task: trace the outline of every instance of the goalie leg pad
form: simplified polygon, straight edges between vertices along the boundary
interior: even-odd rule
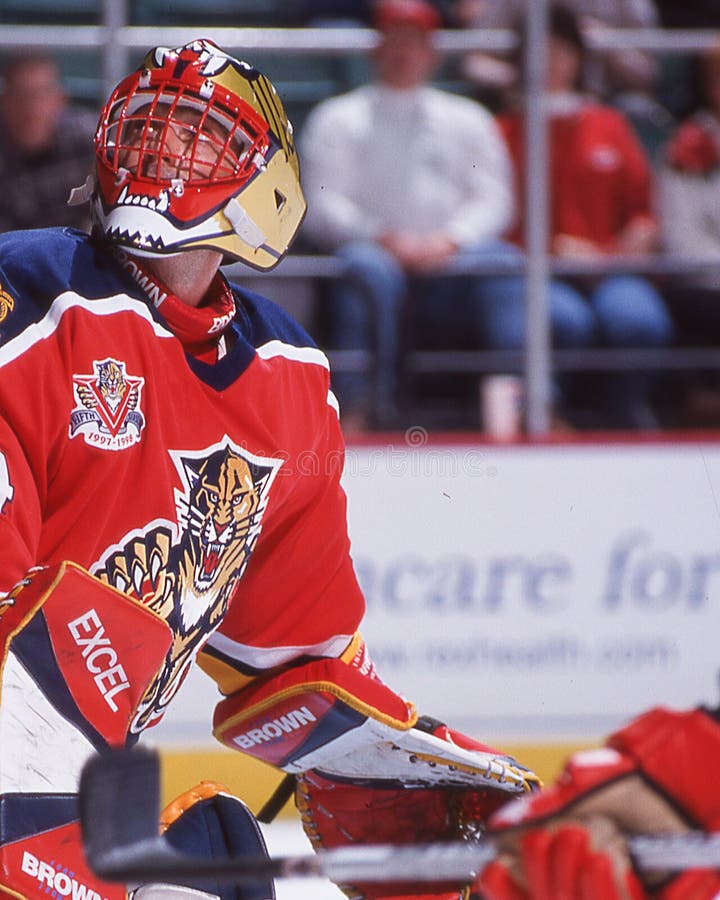
[[[86,900],[125,900],[126,892],[123,886],[105,883],[92,873],[84,859],[75,797],[64,795],[6,795],[0,799],[0,893],[29,900],[48,900],[48,898],[82,897]]]

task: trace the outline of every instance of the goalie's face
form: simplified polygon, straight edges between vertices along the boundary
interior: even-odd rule
[[[181,181],[186,184],[208,185],[219,181],[241,179],[244,161],[254,141],[236,128],[231,135],[231,123],[216,121],[190,108],[172,108],[169,104],[161,103],[152,108],[141,108],[137,114],[126,118],[115,126],[117,137],[109,137],[113,145],[113,159],[117,158],[117,170],[121,178],[126,171],[132,177],[154,183]]]

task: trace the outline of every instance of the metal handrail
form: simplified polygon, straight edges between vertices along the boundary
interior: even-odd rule
[[[0,49],[10,49],[19,47],[101,49],[111,37],[113,43],[128,50],[146,50],[160,41],[163,45],[176,46],[199,35],[213,40],[228,50],[259,50],[270,53],[291,52],[295,54],[365,54],[377,44],[377,32],[368,28],[262,28],[219,26],[206,27],[190,26],[119,25],[109,28],[105,24],[89,25],[43,25],[3,24],[0,34]],[[593,50],[604,51],[634,49],[655,53],[700,53],[715,47],[720,39],[720,29],[609,29],[597,27],[588,33],[588,44]],[[517,45],[517,35],[509,29],[461,29],[439,31],[436,36],[437,48],[450,56],[478,50],[502,52],[514,49]]]
[[[651,255],[619,255],[587,260],[548,256],[548,272],[557,277],[599,277],[606,275],[634,273],[657,276],[668,276],[694,274],[702,272],[716,272],[720,283],[720,257],[681,257],[671,254],[658,253]],[[306,278],[313,279],[331,279],[340,277],[347,269],[347,264],[340,258],[332,255],[291,253],[275,269],[264,273],[259,273],[238,262],[225,267],[226,274],[235,279],[251,278],[282,279]],[[522,275],[528,272],[527,259],[522,256],[512,260],[506,257],[489,255],[481,261],[471,263],[456,259],[447,265],[443,273],[451,276],[472,275]]]
[[[629,369],[644,371],[720,370],[720,353],[717,347],[667,347],[663,348],[633,347],[614,348],[606,347],[591,347],[580,349],[560,349],[551,351],[549,358],[553,371],[625,371]],[[407,372],[416,374],[457,373],[521,373],[524,369],[524,351],[501,350],[469,350],[463,351],[421,350],[406,353],[403,357],[403,366]],[[342,359],[337,361],[344,368]]]
[[[652,348],[644,347],[561,349],[549,350],[548,361],[552,371],[616,371],[629,369],[678,371],[685,370],[720,370],[720,348],[708,346],[686,347],[671,346]],[[601,260],[566,259],[552,256],[548,258],[548,273],[556,277],[583,277],[594,278],[608,275],[633,273],[661,277],[679,276],[701,272],[720,272],[720,258],[710,257],[683,258],[668,254],[635,256],[616,256]],[[409,350],[403,354],[402,368],[410,374],[520,372],[525,370],[524,350]],[[343,259],[331,255],[290,253],[277,268],[269,272],[259,273],[238,262],[223,269],[233,281],[242,283],[243,279],[330,280],[342,277],[349,267]],[[472,264],[455,261],[446,266],[444,274],[452,276],[528,275],[526,258],[488,257]],[[372,354],[362,350],[330,350],[328,355],[334,368],[344,371],[372,371]]]
[[[124,25],[112,29],[114,43],[129,50],[145,50],[161,41],[162,45],[177,46],[200,36],[213,40],[226,50],[259,50],[270,53],[291,52],[298,55],[317,54],[365,54],[376,46],[378,39],[377,31],[366,28],[261,28],[218,26],[211,27],[185,26],[138,26]],[[109,37],[107,26],[103,25],[3,25],[0,34],[0,49],[22,46],[39,47],[100,49]],[[451,56],[477,50],[508,51],[517,45],[517,38],[513,32],[506,29],[469,29],[456,31],[446,30],[437,32],[436,41],[438,49]]]

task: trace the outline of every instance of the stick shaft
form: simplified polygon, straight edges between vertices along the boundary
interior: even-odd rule
[[[640,869],[649,871],[656,870],[679,871],[696,868],[720,868],[720,834],[706,834],[702,832],[690,832],[686,834],[670,835],[646,835],[631,837],[628,842],[631,854],[636,864]]]
[[[281,856],[268,859],[236,857],[205,859],[192,857],[172,851],[159,839],[119,848],[92,862],[98,873],[106,880],[132,882],[164,881],[169,883],[190,884],[211,880],[218,882],[243,884],[270,878],[326,878],[339,883],[410,881],[469,881],[497,855],[491,840],[473,844],[457,842],[408,846],[384,845],[358,845],[322,851],[315,855]],[[720,836],[691,833],[686,835],[633,837],[629,839],[630,850],[638,866],[645,870],[682,870],[690,868],[720,868]]]
[[[209,881],[243,883],[274,878],[326,877],[338,883],[409,881],[468,882],[497,854],[491,839],[475,843],[457,841],[413,846],[353,845],[304,855],[267,858],[197,858],[176,850],[156,832],[159,813],[159,760],[154,751],[121,751],[89,761],[82,775],[79,796],[80,812],[86,855],[95,873],[109,881],[136,883],[155,881],[190,885]],[[627,839],[632,857],[640,870],[679,871],[692,868],[720,868],[720,834],[708,835],[699,832],[672,836],[637,836]]]

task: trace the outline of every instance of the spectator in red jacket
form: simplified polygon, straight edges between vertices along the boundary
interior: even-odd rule
[[[617,255],[647,256],[656,249],[659,228],[651,206],[651,168],[648,160],[630,124],[620,112],[589,97],[582,91],[584,40],[575,16],[566,8],[557,4],[550,9],[550,32],[546,89],[549,96],[549,185],[550,247],[555,256],[599,262]],[[662,298],[648,278],[624,274],[567,280],[566,289],[581,295],[594,311],[599,344],[618,348],[656,347],[668,344],[673,338],[673,325]],[[656,422],[649,403],[650,382],[646,374],[628,371],[606,376],[602,381],[608,405],[609,424],[619,427],[652,427]],[[519,197],[525,196],[524,115],[520,106],[500,119],[514,165]],[[522,243],[524,212],[521,208],[513,238]]]

